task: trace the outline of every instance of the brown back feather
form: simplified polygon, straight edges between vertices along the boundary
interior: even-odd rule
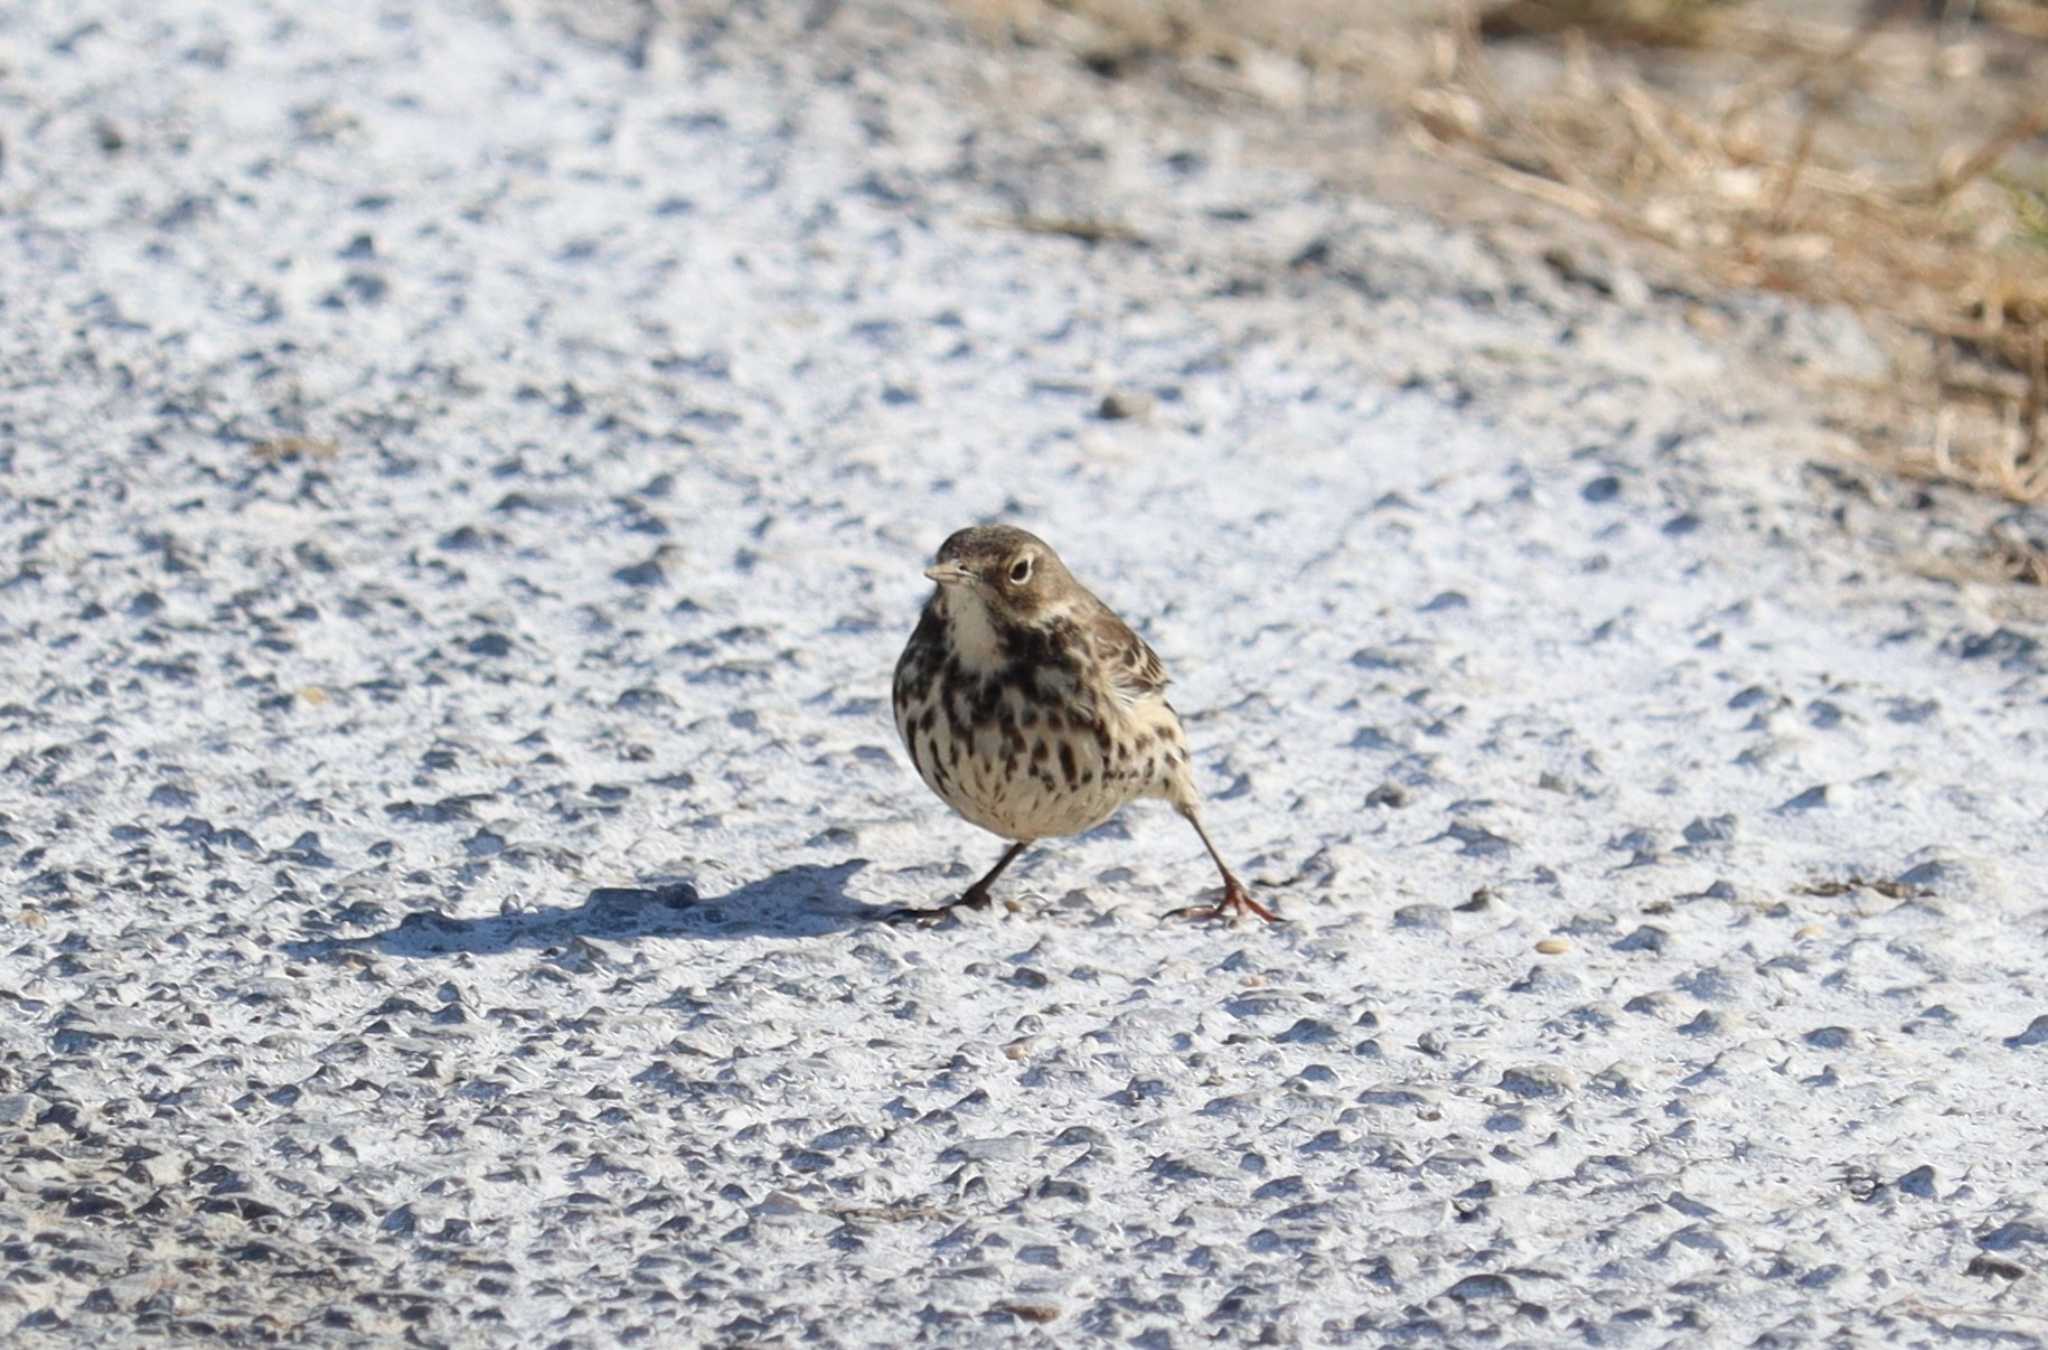
[[[1112,611],[1091,595],[1090,611],[1081,623],[1097,665],[1117,695],[1127,704],[1134,704],[1146,698],[1159,695],[1171,680],[1160,659],[1150,646]]]

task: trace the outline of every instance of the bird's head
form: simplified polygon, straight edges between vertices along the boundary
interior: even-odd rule
[[[1015,623],[1031,622],[1057,609],[1075,583],[1051,547],[1029,532],[1010,526],[973,526],[953,533],[940,547],[934,565],[924,571],[954,603],[980,605],[993,616]]]

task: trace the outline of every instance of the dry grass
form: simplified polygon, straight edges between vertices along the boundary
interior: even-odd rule
[[[2023,504],[2048,499],[2048,368],[2048,170],[2033,143],[2048,130],[2048,80],[2031,34],[1971,28],[1945,38],[1889,5],[1844,30],[1755,14],[1756,6],[1684,0],[1510,0],[1460,23],[1440,49],[1440,69],[1409,97],[1421,143],[1501,184],[1665,247],[1720,284],[1772,290],[1855,307],[1890,337],[1900,378],[1888,383],[1858,439],[1910,472],[1951,479]],[[1507,94],[1496,76],[1487,33],[1542,33],[1562,49],[1561,70],[1549,86]],[[2048,21],[2048,7],[2007,5],[2021,21]],[[1986,75],[1995,55],[2005,75]]]
[[[2022,504],[2048,497],[2048,0],[1187,0],[955,0],[966,11],[1022,41],[1062,43],[1106,77],[1153,63],[1193,90],[1275,104],[1394,111],[1422,151],[1501,187],[1632,236],[1699,282],[1777,291],[1854,308],[1892,355],[1897,371],[1881,387],[1835,388],[1835,424],[1901,472],[1953,481]],[[2012,560],[2013,574],[2048,580],[2048,562],[2037,553]]]

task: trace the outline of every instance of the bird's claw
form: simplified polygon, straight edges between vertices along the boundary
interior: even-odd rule
[[[935,907],[903,907],[886,911],[876,917],[879,922],[898,925],[913,923],[921,927],[933,927],[954,916],[955,911],[961,909],[980,909],[989,907],[990,897],[986,892],[978,893],[971,890],[956,900]]]
[[[1182,917],[1197,920],[1232,919],[1245,914],[1255,915],[1269,923],[1285,922],[1278,914],[1251,897],[1247,889],[1234,877],[1227,877],[1223,897],[1215,904],[1184,907],[1170,912],[1169,917]]]

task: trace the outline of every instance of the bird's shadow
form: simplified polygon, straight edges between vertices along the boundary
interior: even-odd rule
[[[338,960],[353,952],[368,951],[415,959],[560,947],[582,936],[608,942],[633,942],[650,938],[725,940],[761,937],[791,939],[815,938],[865,924],[890,911],[853,901],[844,888],[849,877],[868,864],[866,858],[830,865],[795,865],[716,897],[703,897],[689,881],[672,881],[650,886],[598,888],[576,906],[537,907],[471,918],[450,917],[431,910],[415,910],[384,931],[355,937],[315,938],[285,944],[286,953],[303,959]]]

